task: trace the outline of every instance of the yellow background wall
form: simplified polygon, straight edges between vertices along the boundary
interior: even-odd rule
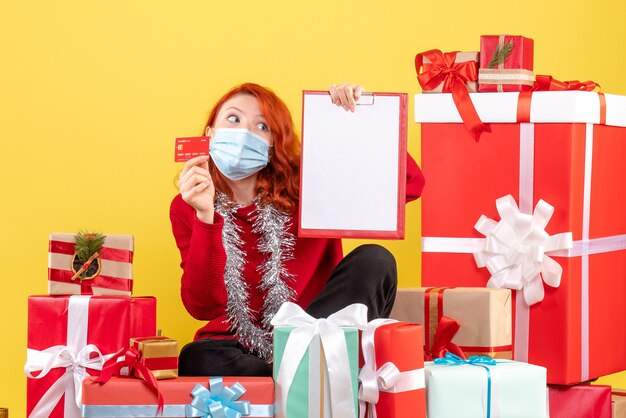
[[[535,39],[535,69],[538,74],[552,74],[561,79],[594,79],[609,93],[626,94],[624,42],[626,7],[622,0],[530,0],[519,2],[450,0],[445,2],[421,2],[413,0],[220,1],[92,1],[86,0],[30,1],[4,0],[0,1],[0,171],[2,180],[0,257],[2,273],[0,335],[0,406],[10,407],[11,417],[25,416],[25,380],[22,369],[26,354],[27,295],[46,293],[48,233],[52,231],[71,232],[83,228],[111,233],[130,233],[136,237],[135,294],[158,297],[158,323],[164,334],[187,343],[200,324],[189,317],[179,300],[179,256],[169,229],[168,204],[176,192],[172,181],[180,167],[172,162],[174,137],[198,135],[210,105],[231,85],[249,80],[272,87],[289,105],[299,127],[301,89],[324,89],[331,83],[354,80],[371,90],[418,92],[412,60],[417,52],[433,48],[448,50],[478,50],[480,34],[522,34]],[[401,286],[419,285],[420,203],[407,207],[407,240],[384,243],[398,256]],[[409,151],[419,159],[419,128],[410,122]],[[626,387],[626,374],[604,380]],[[359,242],[346,242],[347,250]]]

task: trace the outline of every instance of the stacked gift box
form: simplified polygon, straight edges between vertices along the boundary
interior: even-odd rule
[[[626,97],[595,92],[595,82],[563,82],[533,73],[533,41],[521,36],[482,36],[480,52],[448,53],[432,50],[416,55],[417,77],[426,94],[415,95],[415,120],[422,128],[422,169],[429,183],[422,197],[422,289],[400,289],[391,318],[367,322],[366,306],[354,304],[323,320],[310,317],[297,304],[285,303],[274,319],[274,377],[176,377],[176,349],[168,338],[156,337],[156,299],[132,297],[132,237],[108,236],[101,251],[88,259],[78,259],[73,235],[53,234],[50,241],[49,295],[29,298],[28,379],[28,416],[81,417],[167,416],[176,417],[240,416],[257,417],[514,417],[605,417],[626,415],[626,393],[611,387],[586,384],[592,379],[626,369],[626,335],[614,331],[610,319],[626,316],[625,285],[619,279],[626,265],[626,199],[620,192],[626,169],[619,156],[626,154]]]
[[[133,278],[132,267],[134,248],[133,237],[128,235],[106,235],[90,233],[67,234],[52,233],[49,240],[48,285],[49,295],[28,297],[28,345],[25,372],[27,376],[27,413],[29,417],[81,417],[84,412],[83,395],[91,400],[100,398],[98,394],[90,394],[94,387],[83,388],[83,381],[115,376],[133,376],[139,379],[112,377],[121,381],[132,381],[142,388],[127,393],[132,397],[141,391],[150,392],[155,401],[161,396],[157,379],[175,378],[177,374],[178,342],[156,335],[156,299],[152,297],[132,297]],[[116,383],[105,384],[99,383],[93,386],[106,386],[115,390]]]
[[[424,323],[425,350],[432,353],[436,362],[425,366],[429,416],[486,416],[496,408],[502,416],[545,416],[560,417],[611,417],[611,387],[583,384],[598,377],[626,369],[626,336],[610,325],[614,318],[626,316],[625,285],[620,279],[626,265],[626,199],[621,192],[626,170],[620,159],[626,152],[626,97],[598,93],[596,82],[563,81],[533,74],[533,41],[525,37],[501,35],[481,37],[479,56],[470,64],[467,55],[430,50],[415,57],[418,80],[426,94],[415,95],[415,122],[421,123],[422,169],[429,183],[422,196],[422,289],[400,290],[392,317]],[[494,327],[503,335],[510,331],[513,363],[533,367],[516,372],[502,355],[502,342],[491,333]],[[517,397],[507,395],[509,373],[519,375],[536,373],[543,368],[544,378],[517,383]],[[478,292],[491,293],[510,289],[510,299],[493,303],[490,297],[481,302],[473,295]],[[485,400],[484,390],[469,385],[470,373],[482,375],[481,385],[491,385],[490,399]],[[520,397],[539,407],[532,413],[513,412]],[[477,366],[482,360],[461,359],[476,354],[492,357],[495,361],[480,373]],[[465,375],[443,364],[464,361]],[[621,407],[624,398],[615,390],[612,407]],[[472,392],[477,410],[470,414],[468,392]],[[449,394],[463,393],[465,401],[453,402]],[[443,380],[441,373],[457,373],[457,379]],[[449,296],[453,292],[466,293],[457,300]],[[493,310],[506,308],[510,318]]]

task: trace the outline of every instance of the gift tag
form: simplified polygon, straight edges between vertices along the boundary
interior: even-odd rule
[[[175,162],[185,162],[195,157],[201,156],[205,156],[209,154],[209,137],[192,137],[188,138],[176,138],[175,155]]]

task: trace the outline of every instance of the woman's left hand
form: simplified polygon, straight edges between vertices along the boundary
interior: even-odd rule
[[[356,110],[356,104],[364,90],[362,86],[357,84],[344,83],[337,85],[333,84],[329,86],[329,93],[334,104],[341,106],[347,111],[349,110],[353,112]]]

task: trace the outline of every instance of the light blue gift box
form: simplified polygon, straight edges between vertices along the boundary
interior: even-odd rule
[[[548,418],[546,368],[526,363],[507,360],[499,360],[493,364],[436,364],[432,362],[425,362],[427,409],[428,418],[544,418]]]

